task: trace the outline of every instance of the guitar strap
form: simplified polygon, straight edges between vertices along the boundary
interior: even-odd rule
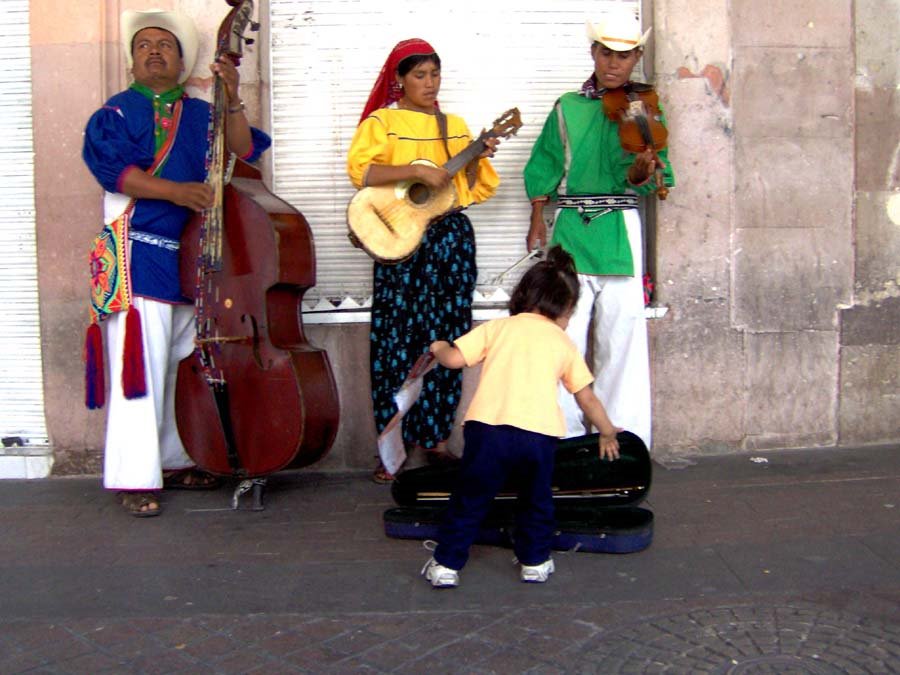
[[[449,161],[452,157],[448,143],[448,128],[446,115],[438,109],[435,112],[439,129],[444,147]]]

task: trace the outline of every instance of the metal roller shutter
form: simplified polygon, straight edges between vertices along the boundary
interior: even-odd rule
[[[0,271],[0,294],[3,310],[0,314],[0,430],[3,446],[0,452],[0,477],[33,477],[37,464],[49,468],[48,461],[28,462],[26,458],[48,454],[49,450],[44,408],[37,284],[34,191],[34,161],[31,110],[31,86],[28,1],[24,0],[5,0],[4,5],[5,20],[0,25],[0,58],[5,66],[0,71],[0,87],[8,100],[16,101],[16,105],[6,105],[0,120],[0,134],[5,139],[0,151],[0,248],[4,261]],[[40,467],[36,473],[46,473]]]
[[[522,255],[531,211],[521,177],[533,143],[556,98],[565,91],[577,89],[590,72],[591,63],[584,25],[585,18],[596,18],[608,5],[625,4],[640,10],[640,0],[536,2],[532,0],[459,0],[453,3],[427,3],[414,0],[270,0],[273,167],[273,190],[303,212],[314,230],[318,263],[318,286],[307,294],[307,302],[326,308],[330,305],[362,303],[371,291],[371,261],[364,253],[350,246],[346,237],[345,207],[354,193],[345,171],[346,154],[365,100],[391,47],[400,40],[420,36],[433,44],[441,56],[444,75],[440,97],[443,109],[463,116],[474,135],[513,105],[521,109],[523,125],[517,136],[503,142],[494,162],[503,182],[494,198],[467,211],[476,228],[479,274],[476,307],[497,295],[493,279]],[[503,281],[507,289],[518,277],[514,273]]]

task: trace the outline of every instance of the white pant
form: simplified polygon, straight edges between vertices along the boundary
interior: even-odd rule
[[[194,309],[188,305],[175,305],[138,297],[133,301],[141,316],[147,395],[141,398],[125,399],[122,387],[122,359],[124,344],[125,312],[116,313],[104,322],[110,378],[110,388],[104,463],[104,487],[111,489],[136,490],[162,489],[162,471],[194,466],[195,462],[188,456],[177,431],[174,403],[178,362],[190,354],[194,346]]]
[[[566,331],[583,355],[587,353],[589,331],[593,322],[592,358],[588,364],[595,376],[594,391],[605,407],[612,423],[639,436],[649,448],[651,444],[651,398],[647,328],[644,307],[641,232],[640,219],[637,210],[627,210],[623,213],[634,262],[634,276],[600,276],[579,274],[580,297]],[[572,396],[560,386],[560,401],[566,420],[568,437],[587,433],[584,417]]]

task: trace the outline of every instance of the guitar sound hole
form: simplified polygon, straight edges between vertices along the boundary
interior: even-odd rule
[[[408,189],[408,195],[411,201],[416,204],[419,205],[425,204],[428,200],[430,195],[430,191],[428,187],[421,183],[415,183]]]

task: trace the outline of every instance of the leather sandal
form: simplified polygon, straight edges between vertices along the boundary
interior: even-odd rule
[[[194,467],[183,469],[163,472],[163,485],[164,489],[182,490],[214,490],[219,488],[223,484],[221,479],[207,472]]]
[[[129,515],[140,518],[149,517],[154,517],[160,515],[161,509],[157,496],[153,492],[139,491],[118,491],[117,496],[121,504]]]
[[[391,483],[394,479],[394,475],[387,471],[382,462],[379,462],[372,475],[372,481],[378,484],[386,484]]]

